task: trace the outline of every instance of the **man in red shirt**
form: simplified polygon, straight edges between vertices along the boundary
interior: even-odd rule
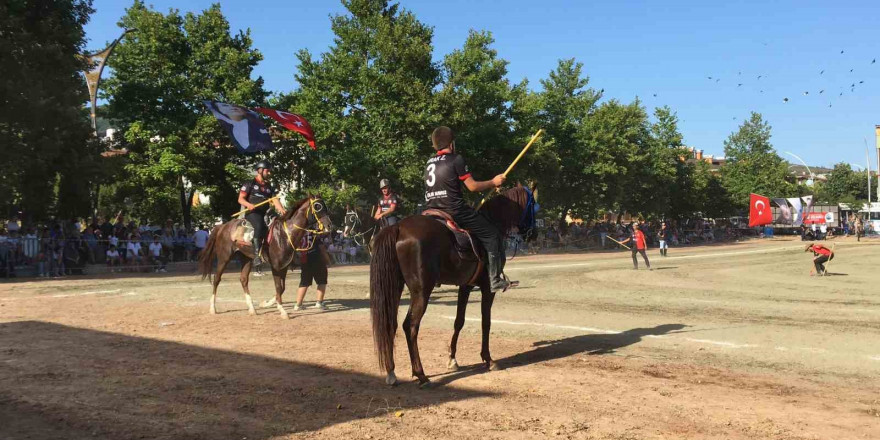
[[[638,270],[637,253],[641,254],[647,266],[648,270],[652,270],[646,253],[647,245],[644,233],[641,231],[638,223],[633,223],[633,231],[631,237],[621,242],[621,244],[632,243],[632,258],[634,266],[634,270]]]
[[[826,275],[824,263],[834,259],[834,252],[821,244],[816,243],[807,246],[804,252],[812,251],[815,257],[813,260],[817,275],[822,276]]]

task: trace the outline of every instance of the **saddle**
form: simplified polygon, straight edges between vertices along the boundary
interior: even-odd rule
[[[473,262],[477,263],[476,270],[469,280],[468,285],[475,285],[477,278],[482,271],[484,263],[481,257],[482,253],[482,247],[479,242],[475,242],[468,231],[463,229],[458,226],[450,214],[440,210],[434,209],[426,209],[421,215],[433,218],[441,223],[451,231],[455,239],[455,249],[460,259],[464,261]]]
[[[252,247],[252,242],[255,232],[253,227],[247,219],[239,219],[237,224],[231,235],[232,240],[235,245],[240,248],[243,247]]]

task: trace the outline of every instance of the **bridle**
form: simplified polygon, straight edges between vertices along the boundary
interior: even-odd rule
[[[306,212],[306,227],[301,227],[294,223],[292,225],[293,229],[303,230],[311,236],[311,240],[308,241],[308,246],[304,248],[299,248],[293,243],[292,239],[291,230],[288,229],[287,222],[282,222],[282,227],[285,233],[286,239],[289,245],[296,251],[307,251],[312,249],[317,239],[318,235],[322,234],[326,232],[326,226],[318,219],[318,214],[325,210],[324,201],[317,197],[309,197],[309,205]],[[317,223],[317,229],[313,228]]]
[[[364,246],[366,242],[365,237],[368,234],[373,234],[378,226],[378,222],[377,225],[370,229],[355,233],[351,233],[350,236],[355,242],[359,246]],[[359,228],[364,226],[362,221],[361,221],[358,213],[355,211],[346,215],[355,218],[351,223],[351,227],[352,231],[358,230]]]

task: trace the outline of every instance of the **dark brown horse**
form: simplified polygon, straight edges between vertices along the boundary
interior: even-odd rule
[[[449,349],[449,370],[456,370],[458,366],[455,356],[458,337],[463,326],[468,299],[473,287],[469,282],[474,278],[482,293],[482,344],[481,357],[489,369],[497,369],[489,350],[489,336],[491,324],[491,309],[495,294],[491,291],[488,274],[484,267],[473,260],[463,259],[456,250],[454,235],[445,225],[430,217],[418,215],[403,219],[396,225],[383,228],[375,237],[370,272],[370,303],[374,340],[381,368],[387,373],[386,383],[392,385],[397,382],[393,355],[399,303],[404,285],[409,288],[412,302],[402,325],[409,351],[413,376],[417,377],[422,387],[431,384],[422,368],[418,348],[418,335],[420,323],[425,313],[431,293],[438,284],[459,285],[457,314]],[[515,226],[524,234],[534,226],[534,215],[537,207],[529,189],[518,186],[489,200],[481,209],[504,236]],[[481,272],[474,277],[478,267]]]
[[[275,219],[269,226],[268,243],[262,249],[268,249],[266,261],[271,267],[276,289],[275,302],[282,317],[288,319],[288,314],[282,306],[281,297],[285,289],[285,283],[288,267],[294,262],[300,242],[305,232],[311,232],[314,237],[330,229],[332,225],[327,215],[328,211],[320,197],[310,196],[300,201],[283,216]],[[215,227],[206,245],[199,258],[199,269],[203,280],[210,275],[215,257],[217,261],[216,275],[212,278],[213,290],[209,313],[216,314],[215,306],[217,289],[226,266],[237,253],[243,262],[240,279],[248,307],[249,314],[256,314],[248,286],[254,255],[253,246],[247,241],[242,241],[236,237],[246,220],[236,219]],[[312,242],[307,247],[318,244]]]

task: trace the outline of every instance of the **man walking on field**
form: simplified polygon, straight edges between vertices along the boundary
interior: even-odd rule
[[[644,233],[641,231],[638,223],[634,223],[632,235],[628,238],[620,243],[624,245],[629,242],[632,242],[632,259],[634,266],[633,270],[638,270],[637,252],[641,254],[649,271],[652,270],[646,253],[647,245]]]

